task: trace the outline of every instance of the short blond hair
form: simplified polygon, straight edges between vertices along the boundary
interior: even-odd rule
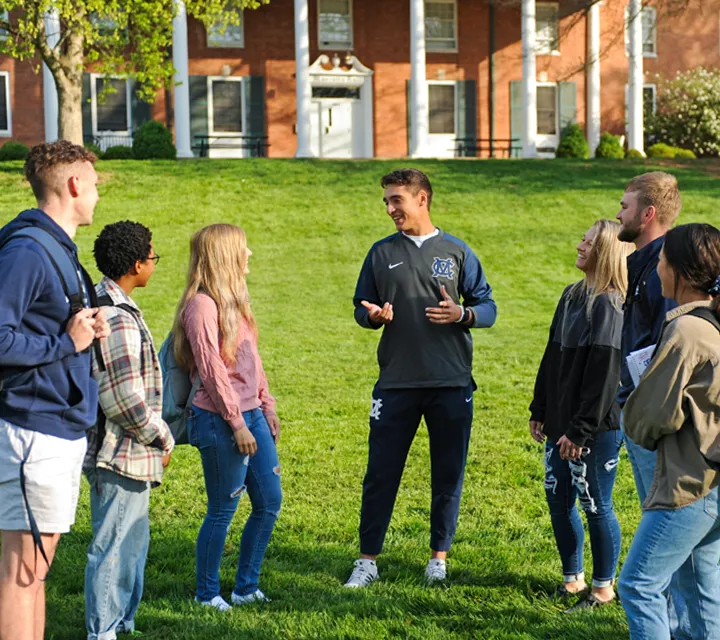
[[[682,204],[681,198],[676,177],[666,172],[655,171],[639,175],[632,179],[626,186],[625,191],[637,193],[638,209],[643,210],[650,206],[655,207],[658,221],[667,228],[671,227],[678,218]]]

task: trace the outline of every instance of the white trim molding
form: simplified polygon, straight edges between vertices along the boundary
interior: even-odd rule
[[[0,71],[0,78],[4,78],[6,95],[5,96],[5,103],[7,118],[7,129],[0,129],[0,136],[5,137],[12,137],[12,111],[11,88],[11,79],[9,71]]]
[[[91,105],[91,110],[92,132],[93,136],[97,136],[110,135],[120,137],[130,137],[132,134],[132,123],[131,84],[128,79],[116,76],[98,74],[90,73]],[[126,114],[127,128],[124,130],[119,130],[99,129],[97,111],[98,103],[97,80],[105,78],[115,80],[121,80],[125,83],[126,101]]]

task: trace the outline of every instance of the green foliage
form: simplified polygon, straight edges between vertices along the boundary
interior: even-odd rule
[[[103,160],[129,160],[134,159],[134,153],[132,147],[121,145],[115,145],[107,148],[103,155]]]
[[[176,159],[176,149],[172,141],[172,134],[160,121],[151,120],[142,124],[138,130],[134,133],[133,140],[133,151],[136,159],[142,160],[149,159]]]
[[[101,148],[97,145],[93,143],[86,143],[85,142],[84,147],[90,151],[91,151],[96,155],[99,160],[103,157],[103,152]]]
[[[625,154],[625,158],[630,159],[644,159],[646,155],[643,155],[643,153],[636,149],[628,149]]]
[[[555,154],[557,158],[579,158],[584,159],[589,157],[590,152],[589,147],[582,129],[578,124],[572,124],[567,126],[563,133]]]
[[[598,158],[623,159],[625,156],[623,149],[620,144],[619,137],[607,132],[606,132],[601,135],[599,144],[594,155]]]
[[[267,605],[236,608],[224,614],[195,605],[195,543],[207,503],[198,450],[188,446],[176,449],[162,485],[152,491],[150,505],[151,543],[137,627],[153,640],[398,640],[628,640],[624,609],[617,603],[575,616],[562,615],[563,605],[545,596],[563,581],[545,497],[543,448],[529,437],[527,409],[555,307],[564,287],[582,276],[574,266],[577,240],[603,211],[616,211],[625,184],[638,173],[638,166],[625,162],[417,160],[417,167],[428,173],[436,189],[432,212],[433,223],[466,241],[478,253],[501,313],[494,328],[474,330],[475,414],[458,529],[449,562],[449,588],[426,588],[422,576],[428,554],[430,486],[427,429],[421,427],[409,455],[380,566],[381,580],[361,593],[342,588],[357,555],[357,532],[362,480],[366,465],[369,399],[377,374],[376,347],[381,333],[360,328],[354,323],[352,296],[362,262],[372,243],[396,231],[382,207],[379,177],[398,167],[398,161],[245,160],[118,162],[109,171],[101,166],[100,200],[92,226],[79,228],[75,238],[83,262],[98,279],[92,253],[94,239],[107,223],[128,219],[141,221],[152,229],[154,246],[162,258],[147,286],[133,293],[158,345],[168,333],[184,283],[191,234],[201,227],[221,220],[243,226],[252,250],[248,286],[260,333],[260,352],[283,426],[279,446],[284,502],[262,569],[260,587],[273,601]],[[88,483],[83,480],[77,522],[61,542],[48,585],[48,640],[76,640],[86,637],[82,584],[91,532]],[[673,170],[683,188],[683,222],[704,221],[720,227],[716,177],[689,164]],[[622,561],[642,514],[629,461],[623,451],[612,497],[622,530]],[[19,167],[0,172],[0,226],[27,206],[32,197]],[[222,595],[228,598],[234,585],[239,539],[251,506],[245,496],[230,527],[220,572]],[[317,300],[321,303],[304,305],[300,314],[286,308],[291,301]],[[483,196],[483,216],[477,215],[477,193]]]
[[[696,156],[717,156],[720,152],[720,69],[708,69],[700,67],[684,72],[679,72],[674,79],[662,83],[656,102],[656,113],[646,118],[646,128],[648,135],[671,146],[692,150]]]
[[[656,143],[649,147],[647,151],[647,156],[653,158],[670,158],[695,159],[696,155],[690,150],[676,147],[663,143]]]
[[[4,143],[0,149],[0,161],[19,160],[25,160],[29,152],[29,148],[23,143],[11,140]]]

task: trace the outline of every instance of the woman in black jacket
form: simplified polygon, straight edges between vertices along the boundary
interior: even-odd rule
[[[612,601],[621,541],[620,527],[613,508],[612,495],[622,438],[619,428],[619,410],[615,400],[620,377],[622,306],[627,285],[627,245],[616,238],[621,225],[609,220],[599,220],[590,228],[577,248],[576,267],[585,273],[583,279],[567,287],[563,293],[552,321],[549,340],[537,375],[533,400],[531,404],[530,433],[537,442],[545,442],[545,489],[557,546],[562,561],[563,583],[557,590],[557,596],[586,593],[583,562],[584,528],[576,506],[578,498],[587,518],[593,556],[593,574],[591,592],[571,609],[593,608]]]

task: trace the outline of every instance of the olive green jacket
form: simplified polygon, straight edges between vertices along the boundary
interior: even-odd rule
[[[624,408],[624,429],[632,440],[648,450],[657,450],[657,461],[654,478],[643,507],[647,509],[674,509],[688,505],[707,495],[720,481],[720,333],[708,320],[687,314],[694,308],[711,305],[705,301],[685,304],[669,312],[656,353]]]

